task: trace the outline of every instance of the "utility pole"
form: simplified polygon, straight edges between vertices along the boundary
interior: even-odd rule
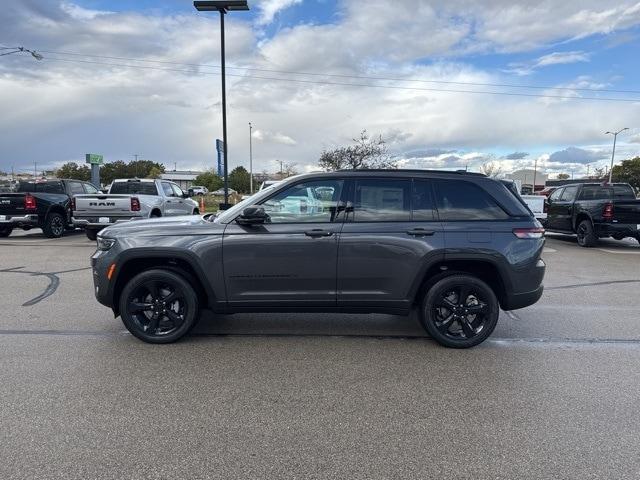
[[[611,167],[609,171],[609,183],[613,182],[612,181],[612,174],[614,162],[615,153],[616,145],[617,135],[626,130],[628,130],[628,126],[615,132],[606,131],[605,134],[612,134],[614,137],[612,156],[611,163]]]
[[[252,125],[250,121],[249,124],[249,152],[250,156],[249,160],[250,166],[250,194],[253,194],[253,179],[252,158]]]
[[[534,169],[533,184],[533,192],[531,193],[535,194],[536,185],[537,167],[537,162],[538,158],[536,157],[534,165]]]
[[[283,178],[283,161],[281,160],[276,160],[274,161],[279,162],[280,166],[280,180],[284,179]]]
[[[34,178],[38,177],[37,176],[37,161],[34,161]]]

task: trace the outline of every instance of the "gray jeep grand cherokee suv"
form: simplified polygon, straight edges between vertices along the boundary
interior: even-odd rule
[[[500,310],[518,309],[535,303],[542,296],[545,265],[541,258],[545,232],[522,201],[502,183],[479,174],[417,170],[360,170],[300,175],[263,190],[216,217],[193,216],[141,221],[108,227],[100,233],[92,263],[97,301],[113,309],[133,335],[149,343],[167,343],[180,339],[197,323],[200,309],[207,308],[220,313],[298,311],[407,314],[417,306],[424,327],[437,342],[448,347],[463,348],[477,345],[488,337],[496,325]]]

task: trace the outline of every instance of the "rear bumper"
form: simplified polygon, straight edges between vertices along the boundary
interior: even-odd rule
[[[515,291],[507,292],[503,299],[501,306],[503,310],[514,310],[527,307],[537,302],[541,297],[545,288],[542,283],[546,269],[546,265],[540,257],[533,268],[529,268],[526,272],[520,272],[512,278],[512,284]],[[526,290],[523,292],[517,290],[519,286]]]
[[[82,228],[95,229],[102,229],[114,224],[144,219],[146,217],[92,217],[80,218],[72,217],[72,222],[74,226]],[[108,221],[100,222],[100,219],[108,219]]]
[[[4,219],[0,220],[0,227],[20,228],[23,227],[38,227],[39,223],[38,214],[28,214],[26,215],[7,215]]]
[[[632,237],[636,237],[640,236],[640,230],[638,227],[640,224],[630,224],[608,223],[601,223],[595,225],[595,229],[596,235],[600,237],[604,237],[616,235],[622,235]]]

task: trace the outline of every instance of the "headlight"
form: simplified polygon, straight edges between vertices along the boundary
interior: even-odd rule
[[[116,242],[116,240],[117,239],[98,236],[97,239],[97,246],[98,250],[105,251],[109,250]]]

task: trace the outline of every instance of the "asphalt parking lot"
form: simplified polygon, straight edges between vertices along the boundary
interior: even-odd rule
[[[534,307],[503,314],[491,340],[469,351],[444,350],[425,336],[416,319],[384,315],[266,314],[206,316],[191,337],[173,346],[144,345],[126,332],[120,321],[94,300],[88,259],[95,246],[80,232],[49,241],[36,229],[0,240],[0,396],[0,478],[475,478],[640,478],[640,386],[640,295],[640,244],[607,240],[594,249],[579,248],[571,237],[549,235],[544,258],[548,265],[545,296]]]

